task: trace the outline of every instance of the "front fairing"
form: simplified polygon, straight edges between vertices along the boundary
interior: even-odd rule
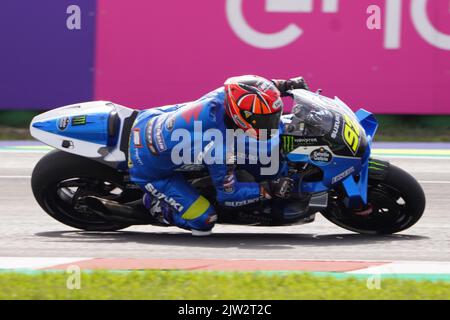
[[[282,140],[287,142],[284,148],[289,160],[293,162],[303,162],[310,163],[321,168],[323,172],[323,177],[321,181],[303,183],[300,191],[312,193],[330,190],[337,184],[343,185],[348,197],[347,206],[356,207],[367,202],[368,168],[368,161],[371,151],[371,144],[376,130],[377,124],[372,114],[362,110],[355,113],[343,102],[337,98],[332,99],[304,90],[294,90],[290,92],[294,99],[293,114],[282,116],[282,121],[284,125]],[[313,161],[312,156],[319,150],[330,154],[330,161]]]

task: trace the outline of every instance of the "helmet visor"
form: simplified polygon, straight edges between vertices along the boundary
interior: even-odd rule
[[[282,113],[281,110],[277,112],[270,114],[256,114],[252,113],[251,115],[245,114],[246,112],[242,112],[242,115],[251,126],[254,129],[258,131],[259,130],[264,129],[269,131],[268,133],[270,134],[270,130],[279,128],[280,118]]]

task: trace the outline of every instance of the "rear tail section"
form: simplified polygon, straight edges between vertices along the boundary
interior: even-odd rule
[[[46,112],[35,117],[30,124],[30,132],[33,137],[52,147],[71,153],[86,157],[103,161],[114,167],[125,166],[127,158],[127,150],[130,130],[133,122],[137,114],[137,111],[109,102],[101,101],[94,101],[66,106]]]

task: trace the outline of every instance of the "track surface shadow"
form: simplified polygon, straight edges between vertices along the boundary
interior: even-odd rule
[[[215,233],[208,237],[194,237],[189,233],[153,233],[128,231],[108,232],[76,231],[55,231],[49,232],[36,233],[35,236],[50,238],[57,242],[94,243],[110,244],[119,243],[132,243],[152,245],[160,245],[186,247],[193,246],[207,248],[231,248],[236,247],[242,249],[258,249],[262,250],[273,249],[290,249],[297,247],[353,246],[357,245],[378,244],[429,239],[428,237],[404,234],[373,236],[357,234],[329,234],[325,235],[309,234],[269,233]]]

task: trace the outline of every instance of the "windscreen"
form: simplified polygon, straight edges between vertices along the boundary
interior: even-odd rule
[[[335,100],[304,90],[293,90],[289,92],[293,95],[294,101],[294,105],[292,109],[292,117],[290,123],[286,125],[286,133],[288,134],[307,137],[320,137],[330,133],[333,129],[336,121],[336,114],[345,114],[353,119],[355,118],[354,114],[344,103],[339,100]]]

